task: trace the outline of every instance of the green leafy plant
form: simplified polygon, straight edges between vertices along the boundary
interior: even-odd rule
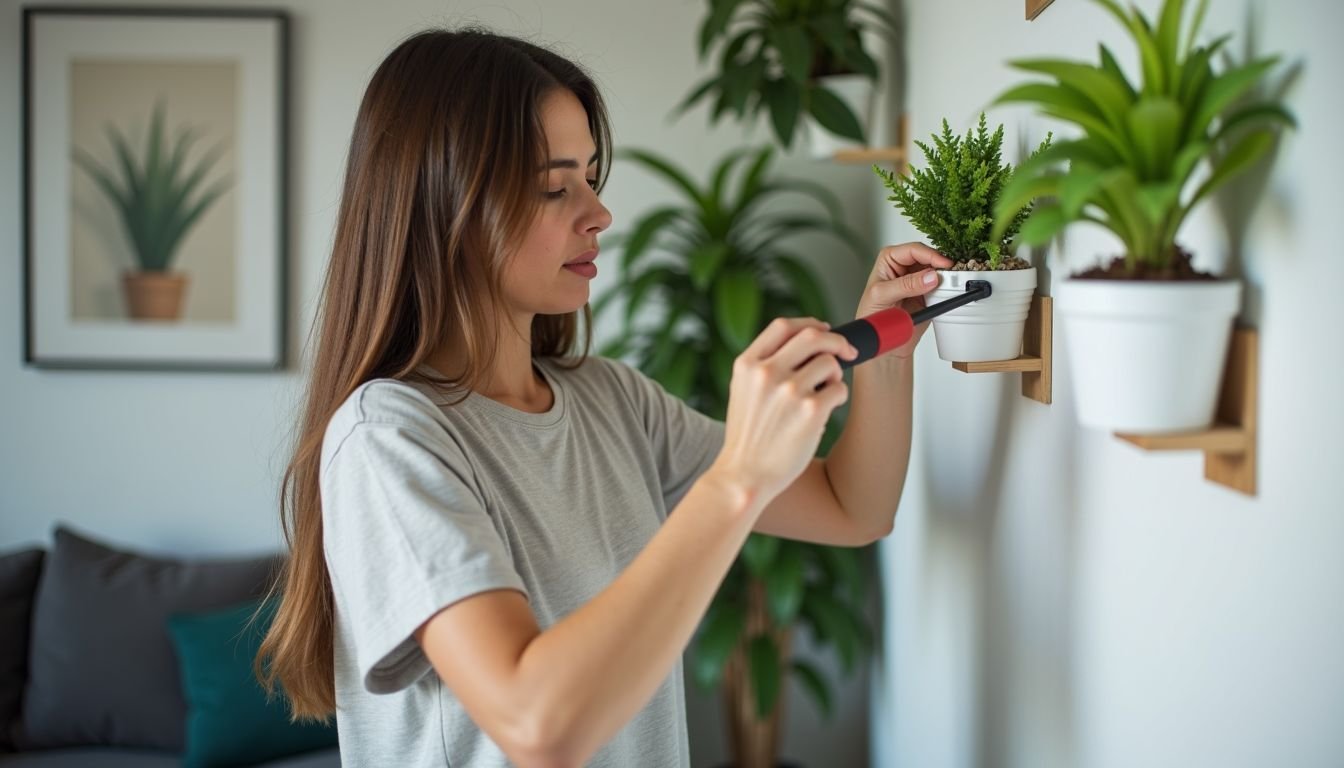
[[[877,4],[858,0],[707,0],[709,11],[700,28],[699,50],[702,61],[717,44],[719,64],[718,71],[698,84],[677,110],[683,111],[706,97],[713,97],[712,124],[731,111],[740,121],[749,115],[753,121],[762,109],[768,109],[775,132],[783,146],[789,146],[801,115],[810,114],[825,129],[843,137],[863,141],[863,129],[853,111],[833,92],[816,82],[820,76],[857,73],[876,80],[879,74],[877,63],[865,48],[861,33],[869,27],[893,38],[898,25],[893,16]]]
[[[810,181],[774,178],[770,175],[771,149],[729,155],[714,167],[709,185],[701,186],[670,162],[646,151],[628,151],[621,154],[663,179],[681,194],[681,202],[645,213],[617,242],[624,245],[619,282],[593,307],[600,318],[621,299],[626,313],[620,333],[602,346],[601,354],[628,358],[668,390],[716,419],[725,417],[733,360],[773,316],[787,315],[831,316],[812,269],[788,247],[797,234],[812,232],[836,238],[855,253],[857,269],[866,250],[860,239],[844,224],[839,203],[827,189]],[[831,696],[825,676],[806,661],[788,658],[788,636],[795,625],[807,626],[822,645],[834,648],[848,672],[872,639],[862,608],[865,597],[864,550],[821,546],[752,534],[714,598],[693,649],[693,674],[703,686],[729,685],[734,667],[747,678],[746,693],[757,721],[770,718],[786,675],[795,674],[823,711],[829,713]],[[796,196],[818,210],[771,212],[766,204],[785,195]],[[838,434],[838,417],[823,441],[823,453]]]
[[[111,124],[105,129],[117,158],[117,170],[108,170],[83,149],[75,148],[74,159],[116,207],[126,235],[141,270],[155,272],[167,271],[185,235],[204,213],[228,188],[229,180],[221,178],[208,187],[201,189],[206,176],[222,154],[223,146],[219,143],[193,163],[188,156],[199,134],[189,128],[179,129],[171,141],[165,139],[164,110],[160,102],[153,111],[142,157],[137,159],[132,151],[130,141]]]
[[[1029,201],[1017,209],[1002,232],[993,232],[994,206],[1014,174],[1013,165],[1001,161],[1004,126],[999,125],[992,134],[988,133],[986,118],[982,112],[977,129],[969,130],[964,138],[953,134],[946,119],[942,123],[942,134],[932,134],[933,147],[918,140],[914,141],[926,157],[926,168],[913,170],[908,177],[900,177],[875,165],[874,170],[892,193],[888,199],[928,238],[937,250],[956,262],[987,261],[990,269],[999,269],[1020,226],[1030,213],[1033,203]],[[1048,136],[1033,157],[1050,146]]]
[[[1215,57],[1231,37],[1223,36],[1204,46],[1196,42],[1208,2],[1201,0],[1186,31],[1182,31],[1185,0],[1165,0],[1155,25],[1136,8],[1124,9],[1114,0],[1094,0],[1122,24],[1135,46],[1143,77],[1132,84],[1107,46],[1101,44],[1097,63],[1049,59],[1017,60],[1012,67],[1044,76],[1049,80],[1019,84],[1000,95],[997,102],[1034,104],[1039,112],[1078,127],[1080,138],[1059,142],[1021,166],[995,208],[996,231],[1007,230],[1020,206],[1041,195],[1055,198],[1038,206],[1021,227],[1020,240],[1034,245],[1047,242],[1074,221],[1091,221],[1113,232],[1124,244],[1127,275],[1170,273],[1177,263],[1176,237],[1190,210],[1273,147],[1279,128],[1295,124],[1292,116],[1275,101],[1240,102],[1277,65],[1278,57],[1262,57],[1239,66],[1215,70]],[[1208,171],[1194,182],[1202,162]]]

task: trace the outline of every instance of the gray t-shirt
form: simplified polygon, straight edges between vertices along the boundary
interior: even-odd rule
[[[335,683],[342,766],[441,766],[481,768],[510,765],[504,754],[470,719],[462,704],[433,671],[412,632],[444,607],[476,593],[503,588],[524,592],[541,628],[551,626],[597,595],[636,557],[722,445],[722,424],[694,411],[640,373],[617,362],[592,357],[572,371],[544,358],[535,362],[554,392],[554,407],[541,414],[522,412],[474,393],[461,403],[425,384],[383,379],[364,383],[336,410],[324,434],[320,478],[324,548],[335,597]],[[690,765],[680,662],[646,705],[592,760],[591,766],[658,768]]]

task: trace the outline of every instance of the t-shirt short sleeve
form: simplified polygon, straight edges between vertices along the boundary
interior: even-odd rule
[[[617,376],[643,422],[657,462],[660,483],[667,510],[671,510],[689,490],[693,483],[712,464],[723,444],[724,424],[692,408],[684,401],[668,393],[660,384],[639,371],[617,361],[607,361]]]
[[[412,635],[418,627],[448,605],[482,592],[501,589],[527,591],[474,483],[468,458],[453,438],[437,407],[407,384],[382,380],[366,384],[354,393],[329,421],[323,445],[320,481],[325,556],[342,622],[353,629],[353,654],[366,690],[372,693],[389,693],[408,687],[432,668]]]

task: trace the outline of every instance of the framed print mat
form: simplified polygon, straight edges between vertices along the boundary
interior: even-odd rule
[[[38,367],[77,368],[270,370],[284,366],[285,347],[288,19],[283,11],[249,10],[35,7],[24,10],[23,53],[25,362]]]

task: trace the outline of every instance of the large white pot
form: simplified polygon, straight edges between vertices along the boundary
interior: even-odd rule
[[[1082,425],[1113,431],[1146,434],[1161,434],[1203,429],[1212,424],[1231,330],[1240,303],[1241,285],[1238,281],[1166,282],[1068,279],[1061,284],[1056,301],[1076,397],[1077,416]]]
[[[925,298],[928,304],[944,301],[965,293],[967,281],[984,279],[992,285],[991,297],[955,309],[935,319],[932,323],[939,356],[942,360],[965,362],[1009,360],[1019,357],[1021,351],[1023,330],[1037,284],[1035,267],[1026,269],[997,271],[960,271],[938,270],[941,280],[938,288]]]
[[[873,81],[862,74],[823,76],[817,83],[837,95],[855,114],[866,136],[871,136],[871,118],[874,93]],[[862,148],[862,143],[833,134],[822,127],[809,115],[804,114],[800,126],[810,155],[815,158],[830,158],[839,150]]]

